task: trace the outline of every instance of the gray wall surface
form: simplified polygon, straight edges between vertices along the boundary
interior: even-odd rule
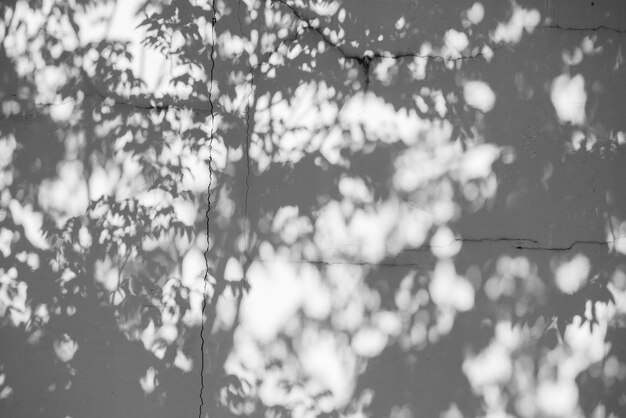
[[[73,0],[9,1],[0,10],[0,417],[626,417],[626,75],[626,3],[621,1],[493,0],[273,0]]]

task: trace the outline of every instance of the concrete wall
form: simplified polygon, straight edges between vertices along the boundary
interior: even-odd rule
[[[55,8],[51,0],[40,9],[21,2],[5,7],[0,83],[2,157],[0,243],[0,416],[29,417],[345,416],[402,417],[515,416],[624,416],[626,277],[626,213],[624,95],[625,5],[618,1],[437,1],[242,2],[164,6],[139,2],[102,2],[96,7]]]

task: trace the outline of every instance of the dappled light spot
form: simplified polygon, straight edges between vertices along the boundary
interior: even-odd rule
[[[485,113],[490,111],[494,108],[496,101],[496,96],[495,94],[488,84],[482,81],[466,81],[463,87],[464,97],[467,104]]]
[[[71,338],[68,334],[64,334],[58,339],[54,341],[53,347],[58,359],[64,362],[68,362],[72,360],[79,348],[77,342]]]
[[[357,355],[365,357],[375,357],[381,353],[387,342],[386,336],[380,331],[376,329],[366,328],[357,331],[352,340],[352,345]]]
[[[235,281],[239,281],[243,279],[243,270],[241,265],[237,259],[231,256],[226,264],[224,274],[224,278],[229,281],[233,282]]]
[[[351,127],[352,138],[358,142],[351,147],[366,141],[362,134],[366,133],[372,140],[375,138],[384,142],[393,142],[401,140],[408,144],[416,141],[418,133],[428,127],[418,118],[416,112],[396,112],[391,104],[371,93],[363,94],[359,93],[350,99],[340,111],[340,120]],[[360,124],[364,132],[359,128]]]
[[[466,182],[472,180],[489,177],[492,172],[492,166],[500,155],[500,150],[496,147],[490,144],[482,144],[471,149],[464,153],[461,160],[459,177],[462,182]]]
[[[274,339],[279,332],[293,316],[302,305],[303,290],[297,281],[290,279],[297,273],[292,265],[277,260],[272,262],[256,264],[248,270],[249,278],[252,287],[243,304],[242,318],[243,326],[258,339],[263,342],[268,342]]]
[[[42,231],[43,217],[39,212],[35,211],[31,205],[21,206],[16,200],[12,200],[8,206],[12,216],[16,223],[23,226],[26,237],[34,246],[43,249],[49,248],[49,244],[46,240]]]
[[[151,394],[156,389],[157,383],[156,370],[152,367],[147,369],[145,374],[139,381],[142,389],[146,395]]]
[[[283,242],[289,245],[294,244],[303,236],[312,232],[313,230],[310,219],[302,216],[298,216],[298,208],[294,206],[285,206],[279,210],[274,218],[272,228],[273,232],[281,236]]]
[[[10,398],[13,393],[13,388],[10,386],[6,385],[2,385],[2,389],[0,389],[0,399],[6,399]]]
[[[502,345],[493,344],[477,355],[465,360],[463,365],[464,371],[468,376],[474,388],[478,391],[482,391],[488,386],[501,384],[505,384],[510,378],[513,370],[510,357],[511,353],[506,350]]]
[[[475,2],[466,12],[466,16],[470,23],[474,25],[478,25],[482,21],[484,17],[485,11],[483,4],[479,2]]]
[[[174,362],[174,366],[183,371],[184,372],[188,373],[192,371],[194,366],[193,361],[180,350],[177,350],[176,356]]]
[[[576,407],[578,399],[578,391],[573,381],[557,381],[550,381],[542,382],[537,389],[537,396],[538,406],[541,412],[549,416],[573,416],[576,412]]]
[[[431,239],[431,246],[433,254],[439,258],[446,259],[454,257],[461,249],[462,245],[462,241],[456,237],[452,231],[448,227],[442,226],[444,227],[439,227]]]
[[[469,45],[469,41],[466,34],[462,32],[457,31],[453,29],[449,29],[444,36],[444,43],[447,49],[447,55],[453,58],[460,57],[463,52]]]
[[[165,342],[166,344],[170,344],[175,341],[178,336],[178,332],[176,326],[173,324],[169,323],[165,324],[158,330],[156,338],[161,340]]]
[[[564,336],[564,341],[574,350],[576,359],[578,364],[574,362],[570,367],[578,368],[578,370],[571,370],[572,378],[586,368],[590,364],[601,360],[605,354],[607,346],[604,340],[606,335],[610,311],[606,305],[598,303],[594,307],[597,323],[592,327],[588,326],[583,326],[583,319],[579,316],[575,317],[572,324],[567,329]],[[585,313],[586,319],[592,319],[590,313],[590,308]]]
[[[303,367],[306,372],[319,381],[332,392],[337,404],[344,404],[350,399],[352,388],[351,382],[343,377],[354,372],[354,361],[347,355],[346,348],[340,339],[326,333],[316,333],[312,330],[311,333],[306,332],[304,336],[302,357]]]
[[[514,2],[514,7],[512,15],[508,21],[508,22],[499,23],[496,29],[491,35],[492,40],[497,43],[519,43],[525,31],[531,33],[540,22],[541,15],[537,9],[525,9]]]
[[[591,266],[588,258],[581,254],[578,254],[571,259],[563,262],[556,268],[555,279],[557,285],[561,291],[568,294],[572,294],[582,288],[587,282]]]
[[[558,117],[562,122],[569,123],[576,125],[580,125],[584,124],[586,117],[585,112],[585,108],[587,100],[587,94],[585,90],[585,82],[584,77],[580,74],[571,77],[567,74],[563,74],[554,79],[551,89],[551,96],[552,103],[556,111]]]
[[[456,273],[454,264],[448,260],[439,260],[433,273],[433,277],[429,286],[430,296],[440,309],[451,309],[461,311],[466,311],[471,309],[474,305],[475,290],[467,280]]]
[[[624,352],[626,199],[622,179],[624,135],[622,7],[604,0],[601,7],[484,0],[463,3],[405,0],[152,2],[74,1],[8,2],[0,21],[4,36],[0,56],[0,409],[12,416],[261,417],[355,416],[360,417],[624,416]]]
[[[608,240],[609,244],[609,247],[613,248],[617,252],[621,254],[626,254],[626,221],[622,221],[618,223],[618,228],[612,232],[607,233],[610,239]]]

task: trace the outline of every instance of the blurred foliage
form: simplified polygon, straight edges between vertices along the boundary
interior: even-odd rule
[[[358,416],[386,417],[485,416],[626,416],[625,251],[620,232],[626,228],[624,82],[624,6],[617,2],[481,1],[236,0],[136,2],[130,29],[111,26],[124,2],[109,0],[3,2],[0,58],[0,415],[17,417]],[[312,314],[305,300],[269,340],[257,338],[240,314],[255,289],[254,268],[277,281],[268,265],[281,260],[295,271],[293,279],[304,288],[306,275],[316,274],[331,306],[325,314]],[[344,398],[305,361],[307,350],[328,336],[344,370],[328,359],[326,370],[346,381]],[[386,336],[378,352],[358,351],[358,339],[367,331]],[[559,109],[556,85],[573,92],[581,79],[584,92]],[[204,251],[206,275],[189,273],[185,262]],[[493,352],[505,354],[504,367],[473,364]],[[566,404],[574,392],[572,408],[545,410],[550,394]],[[232,262],[241,268],[240,278],[226,278]],[[479,381],[495,369],[505,373]],[[291,297],[277,290],[276,301]]]

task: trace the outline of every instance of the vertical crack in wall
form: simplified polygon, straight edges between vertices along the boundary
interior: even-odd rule
[[[208,197],[207,195],[206,226],[206,242],[207,246],[204,253],[205,263],[205,273],[203,286],[200,339],[201,339],[201,350],[200,385],[199,398],[200,402],[199,406],[198,417],[202,418],[202,411],[204,404],[204,375],[205,363],[204,354],[205,342],[204,333],[205,329],[204,318],[205,312],[207,305],[207,285],[209,278],[209,261],[208,261],[210,246],[210,222],[211,200],[211,189],[213,178],[213,173],[212,164],[213,158],[212,154],[215,129],[215,121],[214,106],[212,97],[214,76],[215,60],[216,32],[215,27],[217,22],[216,17],[215,4],[215,0],[212,1],[211,10],[213,15],[211,21],[211,41],[210,60],[211,60],[209,93],[210,117],[211,121],[209,141],[209,183],[207,187]]]

